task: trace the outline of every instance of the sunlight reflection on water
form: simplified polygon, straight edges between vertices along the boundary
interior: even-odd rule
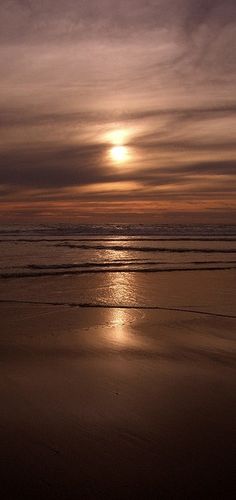
[[[107,308],[107,321],[112,327],[109,332],[106,332],[106,341],[120,347],[128,346],[133,347],[140,343],[135,332],[130,325],[137,321],[137,314],[139,315],[138,311],[130,309],[122,309],[118,307],[116,308]],[[109,302],[117,306],[124,305],[136,302],[136,278],[135,274],[120,273],[117,275],[111,273],[107,275],[107,284],[109,296]]]
[[[136,291],[137,290],[136,277],[135,273],[125,273],[119,272],[121,273],[108,273],[107,278],[107,286],[109,297],[109,302],[114,305],[125,305],[134,304],[137,302]]]

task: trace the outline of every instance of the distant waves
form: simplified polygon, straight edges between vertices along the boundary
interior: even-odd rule
[[[21,237],[26,236],[52,236],[64,237],[81,236],[97,236],[101,237],[108,236],[126,237],[139,236],[143,237],[148,236],[188,237],[209,237],[232,236],[236,237],[236,225],[222,225],[218,224],[206,225],[202,225],[196,224],[192,225],[174,224],[176,225],[166,224],[67,224],[29,225],[24,226],[16,224],[0,226],[0,235],[8,237],[11,236]]]
[[[236,271],[236,226],[211,226],[131,225],[123,224],[121,225],[65,225],[22,227],[11,226],[0,229],[1,256],[0,265],[0,278],[4,279],[35,278],[49,276],[55,277],[59,276],[104,273],[163,273],[225,270]]]

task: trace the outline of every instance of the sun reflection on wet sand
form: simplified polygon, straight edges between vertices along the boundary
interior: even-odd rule
[[[111,320],[111,325],[115,327],[114,329],[113,327],[113,334],[112,338],[113,342],[116,342],[123,345],[127,344],[129,335],[127,327],[127,322],[130,318],[127,318],[127,310],[121,309],[111,309],[110,312],[111,317],[110,322]]]
[[[136,322],[138,312],[131,309],[123,309],[118,307],[120,305],[127,305],[131,303],[135,304],[136,294],[135,296],[136,284],[136,278],[134,274],[122,273],[117,274],[111,273],[107,275],[107,284],[110,294],[110,303],[118,306],[115,308],[107,308],[107,320],[111,327],[108,333],[106,331],[106,340],[120,348],[121,347],[133,347],[140,343],[134,329],[132,328],[132,324]]]

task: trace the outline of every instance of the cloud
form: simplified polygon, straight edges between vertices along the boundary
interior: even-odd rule
[[[182,198],[189,201],[211,203],[213,196],[217,198],[224,214],[232,210],[236,152],[235,138],[236,114],[235,97],[236,71],[233,47],[236,43],[236,4],[234,0],[125,0],[66,0],[44,0],[37,2],[30,0],[2,0],[0,7],[0,31],[2,68],[0,105],[2,113],[0,152],[0,192],[5,205],[13,197],[16,202],[28,197],[29,206],[37,200],[54,199],[53,214],[63,200],[71,201],[70,210],[79,197],[86,203],[89,211],[89,201],[111,203],[114,198],[128,204],[129,200],[148,203],[160,199],[169,203],[169,212],[173,214],[172,205]],[[109,135],[114,130],[127,131],[127,144],[133,156],[126,168],[116,168],[108,161]],[[229,199],[228,210],[222,203]]]

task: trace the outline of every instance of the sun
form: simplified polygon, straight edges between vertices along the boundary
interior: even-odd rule
[[[126,161],[127,157],[127,149],[126,147],[121,145],[116,145],[118,146],[113,146],[110,151],[111,156],[114,161],[118,162],[122,162]]]

